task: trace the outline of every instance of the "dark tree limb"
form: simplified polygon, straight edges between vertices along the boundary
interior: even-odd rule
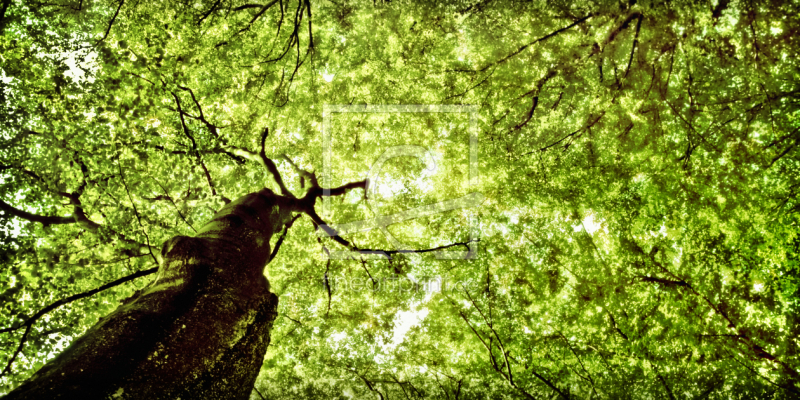
[[[363,257],[361,257],[361,261],[360,259],[363,268],[368,275],[373,284],[373,288],[374,290],[377,284],[378,284],[376,280],[374,279],[366,265],[366,260],[363,259]]]
[[[95,43],[95,47],[96,46],[100,44],[104,41],[105,41],[108,36],[113,25],[118,15],[120,10],[123,5],[125,0],[121,0],[111,20],[110,21],[103,37]]]
[[[263,5],[261,4],[243,4],[245,5],[238,6],[232,9],[234,12],[252,8],[263,8]]]
[[[158,271],[158,267],[154,267],[146,270],[139,271],[96,288],[85,292],[73,295],[57,301],[45,307],[19,325],[6,328],[0,330],[0,334],[17,330],[24,326],[26,329],[21,338],[18,346],[15,352],[0,375],[0,377],[5,376],[10,370],[14,362],[22,350],[33,325],[46,314],[64,305],[96,294],[106,290],[123,284],[138,278],[152,274]]]
[[[45,216],[29,213],[14,207],[0,199],[0,209],[6,213],[19,218],[34,222],[39,222],[46,226],[48,225],[76,223],[75,217],[63,217]]]
[[[584,22],[594,15],[591,13],[567,26],[552,32],[527,44],[522,46],[515,51],[511,53],[505,57],[493,63],[486,66],[479,71],[482,72],[493,66],[498,65],[504,63],[513,57],[519,54],[526,49],[531,46],[537,43],[545,41],[550,38],[570,29]]]
[[[618,333],[626,340],[629,340],[628,336],[620,329],[616,323],[616,321],[611,313],[607,310],[606,311],[610,319],[612,326],[616,331]]]
[[[469,251],[469,243],[476,243],[480,241],[480,239],[473,239],[463,242],[458,242],[426,249],[412,250],[385,250],[363,249],[357,249],[353,250],[363,254],[375,254],[387,256],[388,259],[391,255],[400,254],[406,254],[425,253],[437,251],[459,246],[463,246]]]
[[[293,197],[291,193],[286,187],[278,170],[275,164],[271,159],[266,156],[265,147],[265,142],[269,134],[269,129],[265,128],[264,132],[262,134],[260,142],[260,151],[259,155],[262,160],[264,165],[272,175],[279,187],[283,195]]]
[[[0,35],[2,35],[6,24],[6,20],[5,16],[9,7],[11,4],[12,0],[3,0],[2,5],[0,8]]]
[[[328,273],[329,273],[331,262],[330,252],[328,248],[323,244],[321,238],[317,236],[317,240],[322,247],[323,250],[328,256],[326,264],[326,270],[323,275],[323,285],[326,290],[328,298],[328,303],[326,313],[325,315],[327,316],[331,306],[332,294],[331,282],[330,282]],[[312,224],[314,224],[316,230],[316,225],[312,220]]]
[[[6,328],[0,329],[0,334],[17,330],[24,326],[32,325],[46,314],[64,305],[93,295],[128,282],[151,274],[157,272],[158,267],[154,267],[149,269],[136,272],[103,285],[97,288],[73,295],[57,301],[45,307],[19,325]]]
[[[469,243],[480,242],[480,239],[474,239],[464,242],[459,242],[427,249],[413,250],[391,250],[363,249],[359,248],[342,237],[319,216],[313,208],[313,202],[308,206],[305,200],[310,196],[307,196],[299,201],[304,204],[300,210],[309,215],[314,223],[316,228],[321,229],[336,242],[346,247],[352,251],[362,254],[375,254],[383,256],[390,260],[393,254],[407,254],[432,252],[458,246],[464,246],[469,252]]]
[[[800,380],[800,373],[788,364],[767,351],[763,347],[759,345],[737,325],[719,305],[715,304],[706,296],[698,291],[695,287],[673,273],[654,258],[659,248],[655,247],[649,254],[651,262],[665,273],[673,277],[675,280],[667,280],[656,278],[642,279],[646,281],[656,282],[685,288],[695,295],[704,300],[709,307],[727,323],[727,327],[737,334],[737,338],[755,357],[773,362],[781,367],[789,376],[788,382],[782,387],[795,393],[800,394],[797,385]]]
[[[312,28],[312,15],[310,2],[309,0],[305,0],[306,9],[308,14],[308,30],[309,38],[308,51],[309,51],[313,52],[314,50],[313,35]]]
[[[218,7],[222,0],[217,0],[215,4],[213,4],[211,8],[198,20],[197,25],[200,25],[212,12],[216,10],[217,6]]]
[[[631,66],[634,53],[638,43],[638,38],[643,18],[643,14],[639,13],[637,25],[629,59],[624,77],[627,77]]]
[[[778,388],[783,389],[795,394],[795,395],[799,393],[796,389],[779,384],[770,379],[754,369],[751,366],[747,365],[738,359],[732,351],[731,354],[731,358],[738,363],[755,375],[765,380],[769,383]],[[722,383],[720,383],[711,387],[707,392],[709,393],[719,386],[722,386]],[[707,395],[698,398],[701,399],[707,397]]]
[[[19,341],[19,343],[15,351],[12,355],[2,372],[0,372],[0,377],[5,376],[10,371],[13,364],[23,349],[29,335],[33,325],[27,325],[26,328]]]
[[[297,214],[284,226],[284,230],[282,234],[277,241],[269,259],[271,262],[275,258],[289,230],[293,224],[302,214]]]
[[[203,161],[199,151],[198,150],[197,144],[186,123],[184,117],[184,113],[181,107],[180,100],[178,96],[174,93],[171,93],[175,100],[179,113],[179,115],[184,134],[189,138],[192,144],[192,150],[199,164],[203,170],[207,181],[211,190],[213,196],[217,196],[217,193],[209,171]]]
[[[190,93],[190,95],[198,110],[199,116],[193,118],[197,119],[204,123],[209,130],[215,138],[220,139],[220,138],[217,132],[217,127],[209,122],[205,117],[201,106],[194,93],[192,89],[187,87],[179,86],[177,87],[181,89]],[[191,117],[187,112],[186,115]]]
[[[252,26],[254,22],[270,8],[280,0],[274,0],[266,5],[254,4],[247,4],[234,8],[233,11],[241,11],[246,9],[255,8],[260,8],[260,9],[247,24],[244,28],[242,28],[235,33],[234,36],[238,35],[249,30]]]
[[[380,399],[380,400],[384,400],[385,398],[383,394],[372,385],[374,384],[370,381],[364,376],[358,373],[357,370],[348,368],[348,369],[361,379],[366,384],[370,391],[377,393]]]
[[[327,247],[323,246],[323,250],[325,251],[328,256],[326,264],[326,270],[323,276],[325,288],[326,288],[328,298],[327,307],[325,315],[327,317],[331,307],[332,295],[332,291],[331,284],[329,278],[329,273],[331,262],[330,252]]]
[[[491,336],[488,345],[486,340],[482,337],[461,310],[457,310],[461,317],[467,324],[470,329],[478,338],[489,353],[490,362],[494,370],[500,374],[512,387],[516,389],[528,399],[536,399],[531,394],[516,385],[513,380],[503,369],[499,364],[492,350]],[[562,393],[545,378],[533,371],[534,375],[542,380],[557,392]],[[507,357],[505,362],[507,363]]]
[[[203,152],[221,153],[226,155],[238,163],[243,164],[244,160],[240,157],[226,150],[227,142],[218,132],[220,128],[206,119],[204,112],[192,89],[178,85],[179,89],[189,92],[190,95],[197,109],[199,114],[198,116],[194,116],[180,109],[175,111],[181,112],[184,115],[203,123],[211,134],[223,145],[216,149],[209,151],[205,151]]]
[[[0,199],[0,209],[13,216],[35,222],[40,222],[45,226],[49,225],[75,223],[92,232],[96,232],[100,225],[90,220],[84,212],[80,197],[88,182],[88,169],[76,153],[75,160],[81,166],[82,180],[78,188],[72,193],[57,191],[53,191],[47,188],[47,182],[34,172],[19,168],[25,175],[31,176],[35,180],[45,186],[45,189],[68,199],[73,207],[73,215],[70,217],[54,217],[37,215],[16,208]],[[1,169],[17,168],[16,166],[9,165],[0,167]]]
[[[262,7],[253,17],[249,22],[249,24],[251,24],[255,22],[259,17],[276,3],[279,1],[277,0],[273,0],[273,1],[263,6]]]
[[[4,171],[10,169],[15,169],[19,171],[33,179],[37,183],[42,185],[46,190],[50,191],[47,185],[47,183],[44,179],[34,172],[26,169],[20,166],[17,166],[10,164],[6,165],[0,165],[0,171]]]
[[[603,47],[604,47],[614,40],[623,30],[628,28],[630,24],[635,18],[639,18],[642,14],[639,12],[632,12],[627,16],[625,20],[623,20],[621,24],[611,31],[606,39],[603,43]]]
[[[550,148],[555,146],[567,139],[572,137],[579,133],[592,127],[605,115],[605,110],[600,115],[591,122],[585,126],[565,136],[557,141],[539,149],[538,151],[545,151]],[[565,145],[565,150],[571,145],[572,141],[571,141]],[[533,153],[536,151],[531,151],[522,155],[528,155]]]
[[[775,163],[776,162],[787,154],[800,143],[800,137],[796,139],[795,140],[795,141],[789,145],[779,154],[774,157],[773,158],[770,163],[767,167],[768,168],[772,167]],[[799,128],[794,131],[797,132],[800,128]]]
[[[245,159],[261,164],[272,176],[275,181],[278,185],[283,195],[289,197],[294,197],[294,195],[287,189],[277,168],[273,161],[267,157],[263,149],[263,144],[262,147],[262,151],[258,154],[245,149],[234,146],[227,146],[226,149],[232,153]],[[263,136],[263,140],[267,137]]]
[[[408,382],[402,382],[398,379],[392,374],[389,374],[389,376],[392,380],[392,381],[398,385],[403,392],[403,393],[407,400],[408,399],[409,399],[408,393],[406,391],[403,385]]]
[[[316,174],[305,170],[300,168],[287,156],[283,153],[282,158],[290,164],[293,168],[301,177],[301,188],[304,187],[304,183],[305,179],[308,179],[313,189],[315,187],[319,187],[318,180]]]
[[[293,322],[301,326],[303,325],[302,322],[299,321],[284,314],[280,314],[278,315],[288,319]]]
[[[366,179],[361,181],[353,182],[337,187],[328,189],[328,190],[323,189],[319,196],[325,197],[340,196],[346,194],[349,190],[360,188],[366,191],[367,187],[367,183]]]
[[[683,280],[671,280],[653,277],[645,276],[641,276],[641,280],[645,282],[659,283],[664,285],[668,287],[686,287],[691,288],[690,285]]]
[[[564,340],[567,346],[575,357],[584,372],[588,376],[585,378],[592,386],[592,390],[595,396],[599,396],[595,388],[595,383],[592,377],[590,372],[586,369],[581,359],[578,354],[569,342],[565,335],[560,331],[558,331],[559,336]],[[577,375],[583,378],[584,377],[576,372]]]
[[[101,225],[89,219],[85,213],[80,198],[81,193],[77,192],[70,193],[60,192],[56,192],[62,196],[68,198],[73,206],[73,215],[69,217],[57,217],[45,216],[29,213],[12,206],[0,199],[0,210],[13,216],[33,222],[38,222],[43,224],[43,226],[75,223],[91,232],[96,233],[100,230]],[[129,244],[135,245],[141,248],[151,249],[149,245],[142,244],[126,238],[125,236],[106,227],[105,229],[112,233],[122,241]]]
[[[70,199],[70,202],[73,206],[73,211],[77,222],[83,227],[95,233],[100,227],[100,225],[90,220],[84,211],[80,198],[87,184],[89,171],[76,152],[75,157],[76,162],[80,165],[82,174],[82,181],[78,188],[73,193],[62,193],[62,195]]]
[[[657,376],[660,381],[667,392],[668,396],[669,396],[670,400],[675,400],[675,398],[672,391],[661,374],[657,372]]]
[[[445,101],[455,98],[464,96],[466,94],[471,91],[487,82],[489,78],[493,75],[496,70],[496,68],[489,73],[479,82],[473,86],[470,87],[458,94],[451,95],[446,97],[444,100]]]
[[[171,202],[171,204],[175,207],[176,211],[182,220],[196,233],[197,231],[188,221],[178,207],[172,198],[169,194],[167,190],[164,186],[160,184],[160,182],[155,179],[152,179],[161,187],[163,191],[164,189],[165,194],[163,197]],[[157,199],[163,196],[159,196],[155,199]]]
[[[535,96],[533,96],[532,105],[530,111],[528,112],[525,120],[514,127],[511,131],[516,131],[520,129],[527,124],[531,120],[539,101],[539,95],[544,85],[552,78],[557,75],[557,70],[551,70],[543,77],[537,82],[534,88],[520,97],[525,97],[532,94]]]
[[[498,341],[499,347],[504,358],[504,365],[507,371],[507,378],[509,382],[512,386],[516,387],[516,386],[513,380],[513,375],[511,370],[510,363],[508,357],[509,356],[508,351],[506,351],[502,341],[498,334],[494,328],[492,323],[490,319],[487,319],[483,312],[477,305],[474,300],[466,289],[464,287],[464,291],[467,296],[472,304],[479,313],[490,330]],[[487,279],[488,281],[488,274]]]
[[[261,136],[260,161],[272,174],[284,195],[296,200],[294,210],[304,213],[310,217],[316,229],[322,229],[335,241],[351,250],[364,254],[379,254],[391,259],[391,255],[405,253],[426,253],[457,246],[464,246],[469,250],[469,243],[478,242],[479,239],[460,242],[428,249],[418,250],[383,250],[361,249],[343,238],[320,217],[314,208],[317,198],[325,196],[338,196],[346,194],[349,190],[360,188],[366,190],[368,185],[366,180],[349,183],[336,188],[326,189],[319,186],[316,176],[312,173],[302,170],[288,158],[284,154],[284,159],[302,176],[308,176],[311,181],[312,186],[303,198],[296,199],[286,187],[277,168],[272,160],[266,157],[265,146],[265,141],[269,134],[268,127]],[[257,157],[251,152],[237,148],[238,154],[251,158]]]
[[[122,182],[132,206],[135,215],[138,223],[146,240],[146,244],[150,255],[154,261],[157,266],[159,264],[158,260],[153,253],[149,237],[141,221],[141,218],[138,212],[138,210],[129,190],[128,186],[125,180],[123,171],[120,163],[118,159],[117,162],[120,173],[120,175]]]

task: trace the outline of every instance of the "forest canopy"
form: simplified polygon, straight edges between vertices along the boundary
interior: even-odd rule
[[[269,345],[251,398],[662,398],[666,399],[795,398],[800,395],[800,150],[800,3],[795,1],[595,2],[476,0],[443,2],[315,0],[82,1],[2,0],[0,16],[0,395],[11,391],[155,276],[164,242],[178,235],[191,236],[229,201],[264,188],[281,189],[259,154],[270,157],[287,190],[301,197],[313,179],[333,188],[370,177],[372,186],[318,202],[315,209],[330,224],[351,227],[341,236],[359,248],[386,252],[352,252],[300,213],[272,245],[280,248],[264,272],[280,302]]]

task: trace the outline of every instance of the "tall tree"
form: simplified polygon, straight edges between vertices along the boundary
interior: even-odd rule
[[[58,0],[1,2],[0,115],[1,304],[2,388],[11,398],[73,396],[136,398],[358,397],[523,398],[794,398],[800,393],[798,300],[800,92],[798,6],[789,2],[724,1],[680,4],[649,2],[518,3],[495,0],[444,3],[267,1],[149,2]],[[478,250],[473,259],[436,259],[465,249]]]

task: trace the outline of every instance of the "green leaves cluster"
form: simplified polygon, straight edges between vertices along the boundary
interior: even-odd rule
[[[308,219],[298,220],[266,272],[282,303],[256,389],[266,397],[603,398],[793,398],[800,389],[798,223],[800,80],[797,57],[800,10],[790,2],[733,2],[670,4],[647,2],[557,4],[492,1],[434,3],[310,2],[84,2],[10,2],[0,24],[0,199],[15,209],[41,216],[71,216],[76,222],[43,226],[4,209],[0,229],[0,328],[17,327],[47,304],[155,265],[161,243],[173,236],[191,234],[227,201],[274,183],[262,166],[235,155],[236,147],[258,152],[263,129],[270,128],[265,151],[274,160],[285,154],[302,168],[320,173],[324,168],[323,109],[325,104],[476,104],[473,124],[478,137],[481,208],[455,211],[393,225],[389,230],[403,241],[423,249],[470,239],[467,221],[476,214],[481,226],[477,259],[436,261],[430,255],[328,262],[325,250],[345,250],[329,239],[318,239]],[[439,174],[419,179],[424,166],[409,157],[387,163],[385,178],[395,189],[380,196],[383,213],[466,195],[469,119],[465,116],[351,113],[331,117],[333,186],[362,179],[388,145],[429,145],[441,159]],[[54,310],[33,326],[17,356],[22,329],[0,334],[1,353],[2,391],[11,389],[150,278],[144,278]],[[322,281],[361,281],[367,289],[384,279],[418,280],[438,275],[455,284],[441,291],[351,290],[333,285],[330,298]],[[373,216],[361,192],[332,200],[328,223],[340,223]],[[378,231],[346,237],[362,248],[390,248]],[[288,188],[301,195],[300,177],[287,162],[277,162]]]

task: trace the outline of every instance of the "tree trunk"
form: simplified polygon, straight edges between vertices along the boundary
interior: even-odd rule
[[[154,281],[126,300],[112,313],[101,320],[23,384],[4,398],[9,400],[74,398],[89,399],[248,399],[269,344],[271,326],[277,314],[278,298],[269,291],[269,284],[262,272],[270,257],[270,239],[288,221],[294,201],[265,189],[242,197],[224,207],[193,237],[178,236],[166,242],[162,248],[163,262]]]

